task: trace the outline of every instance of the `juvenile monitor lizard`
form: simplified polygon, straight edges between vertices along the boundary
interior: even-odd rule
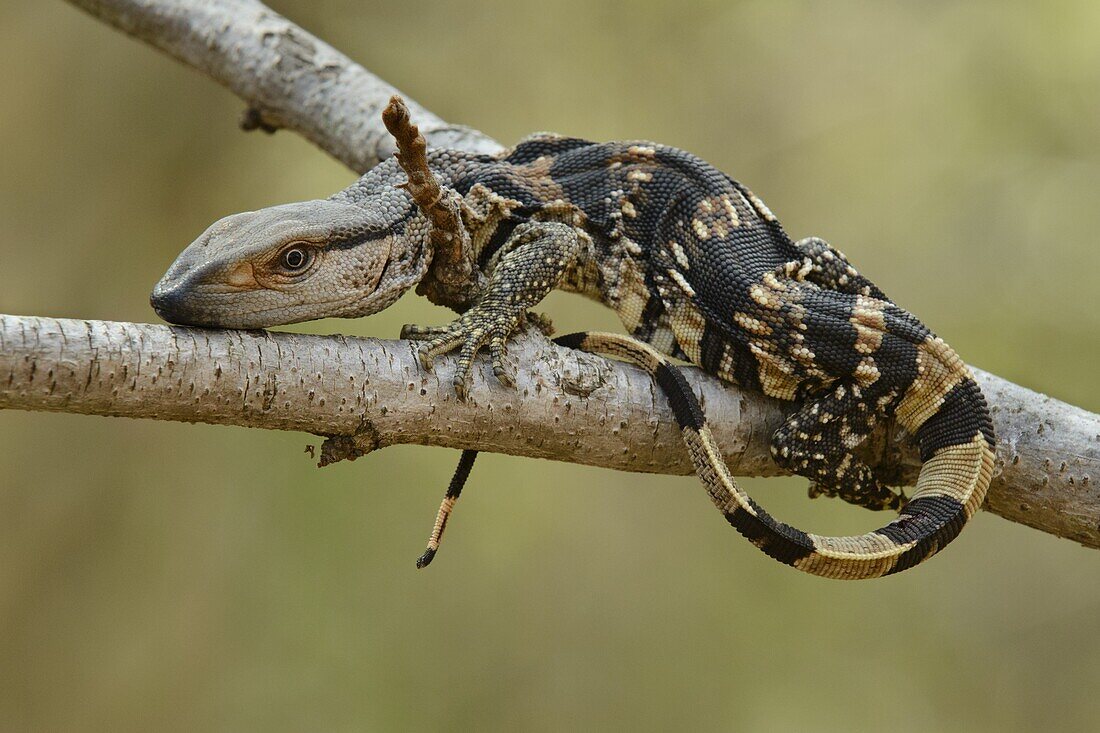
[[[617,355],[648,369],[670,400],[698,475],[726,521],[769,556],[801,570],[830,578],[873,578],[913,567],[951,542],[981,505],[993,473],[993,429],[987,405],[969,370],[951,348],[853,268],[842,254],[818,237],[792,242],[770,210],[748,188],[688,152],[649,142],[598,142],[538,133],[498,156],[443,149],[428,151],[427,164],[439,182],[462,198],[461,217],[485,285],[466,312],[444,327],[402,329],[403,337],[422,339],[421,362],[458,349],[455,388],[463,397],[476,353],[487,346],[499,381],[510,382],[503,360],[506,343],[529,311],[556,287],[588,296],[615,310],[632,336],[583,332],[557,340],[567,346]],[[327,317],[360,317],[381,311],[424,277],[430,263],[430,220],[401,186],[407,178],[396,160],[390,158],[329,199],[289,204],[229,216],[217,222],[181,253],[151,294],[156,312],[172,323],[207,327],[260,328]],[[697,400],[670,357],[691,362],[713,376],[799,405],[771,439],[772,456],[779,465],[811,480],[811,492],[835,496],[866,508],[899,510],[899,516],[878,530],[858,536],[830,537],[809,534],[773,519],[732,481]],[[894,417],[919,443],[923,466],[910,500],[886,487],[852,452],[884,417]],[[468,473],[475,452],[467,451],[445,500],[422,565],[434,555],[446,517]]]

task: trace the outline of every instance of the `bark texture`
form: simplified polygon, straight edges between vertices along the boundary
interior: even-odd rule
[[[518,383],[513,391],[497,384],[486,359],[478,359],[468,403],[457,401],[452,385],[454,358],[440,358],[432,373],[421,369],[411,342],[249,331],[222,331],[115,322],[0,316],[0,407],[199,422],[302,431],[330,437],[322,451],[322,463],[359,456],[386,445],[410,443],[556,459],[629,471],[688,474],[691,468],[671,410],[648,376],[636,367],[558,348],[535,329],[515,340],[508,355]],[[1006,518],[1100,549],[1100,417],[978,370],[977,377],[991,405],[998,439],[998,474],[991,487],[985,508]],[[740,391],[691,368],[684,371],[702,401],[734,475],[768,476],[781,474],[769,455],[769,439],[789,408],[780,402]],[[901,485],[911,485],[921,467],[915,449],[891,424],[868,441],[865,458]]]

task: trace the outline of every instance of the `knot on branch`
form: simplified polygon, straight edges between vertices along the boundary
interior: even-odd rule
[[[323,467],[344,460],[353,461],[382,447],[382,441],[378,432],[369,421],[364,420],[358,430],[353,435],[336,435],[327,437],[322,444],[318,467]]]
[[[483,286],[479,272],[474,265],[470,236],[462,220],[462,199],[454,190],[441,186],[428,166],[426,142],[418,127],[411,122],[409,110],[399,95],[393,95],[383,113],[383,122],[397,144],[397,160],[408,179],[402,185],[431,224],[429,247],[431,264],[428,275],[418,286],[416,292],[436,304],[448,306],[461,311],[472,305]]]
[[[268,134],[273,134],[280,128],[266,118],[262,110],[255,106],[250,106],[245,109],[240,118],[239,122],[239,126],[242,131],[248,132],[260,130]]]

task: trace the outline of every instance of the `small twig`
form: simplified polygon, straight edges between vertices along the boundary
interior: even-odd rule
[[[397,149],[396,158],[409,179],[401,186],[408,191],[419,208],[432,223],[431,240],[432,260],[430,274],[417,289],[418,293],[427,297],[434,303],[463,309],[469,305],[480,289],[473,261],[470,237],[461,219],[461,199],[455,191],[441,186],[429,167],[426,153],[427,145],[417,126],[411,122],[409,110],[399,95],[393,95],[383,113],[383,123],[396,141]]]

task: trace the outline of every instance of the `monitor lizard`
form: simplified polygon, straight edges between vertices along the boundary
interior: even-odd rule
[[[983,502],[994,468],[994,436],[988,407],[970,371],[951,348],[856,270],[840,252],[818,237],[792,241],[764,202],[745,186],[687,151],[643,141],[601,143],[539,132],[496,156],[440,148],[426,152],[427,174],[459,202],[477,289],[456,320],[442,327],[404,327],[401,337],[423,340],[419,353],[425,369],[441,354],[458,351],[455,390],[464,399],[474,357],[487,347],[497,379],[506,386],[512,381],[504,365],[506,342],[525,321],[527,312],[556,287],[587,296],[615,310],[630,335],[582,332],[557,339],[564,346],[619,356],[648,370],[670,401],[697,473],[718,509],[734,528],[771,557],[800,570],[830,578],[871,578],[899,572],[920,563],[952,541]],[[289,204],[228,216],[215,223],[181,253],[152,292],[151,305],[167,322],[204,327],[261,328],[327,317],[359,317],[379,312],[424,279],[431,263],[433,219],[411,196],[401,161],[391,157],[330,198]],[[842,537],[811,535],[774,519],[735,484],[707,426],[700,404],[672,359],[686,360],[719,379],[798,405],[770,441],[777,464],[811,480],[811,494],[831,495],[867,508],[899,511],[897,518],[871,533]],[[883,418],[892,417],[918,442],[923,465],[911,499],[886,487],[853,451]],[[476,453],[466,450],[443,503],[420,567],[430,562]]]

